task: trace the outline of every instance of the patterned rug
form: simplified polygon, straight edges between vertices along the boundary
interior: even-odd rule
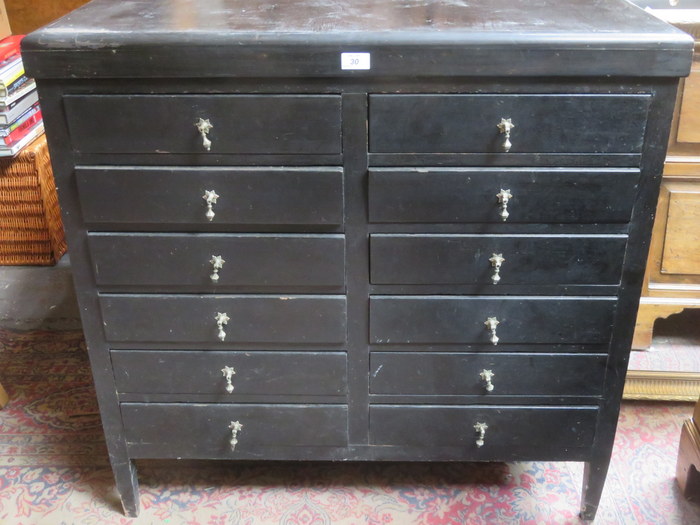
[[[253,525],[349,525],[576,524],[583,465],[576,463],[455,464],[265,463],[138,461],[141,490],[141,516],[135,520],[122,516],[108,462],[81,332],[19,332],[0,330],[0,380],[11,396],[10,404],[0,412],[0,523],[4,525],[114,524]],[[692,412],[691,404],[626,403],[622,410],[613,458],[596,524],[660,524],[688,525],[700,523],[700,507],[683,501],[674,478],[680,425]]]

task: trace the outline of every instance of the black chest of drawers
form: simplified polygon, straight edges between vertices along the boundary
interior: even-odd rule
[[[688,72],[692,40],[624,2],[491,0],[460,7],[442,2],[372,1],[337,3],[297,0],[270,7],[241,0],[228,0],[210,14],[206,2],[98,0],[24,39],[26,69],[37,78],[64,215],[86,335],[114,472],[127,515],[138,513],[135,458],[182,458],[320,460],[571,460],[587,462],[581,514],[594,517],[609,462],[677,79]]]

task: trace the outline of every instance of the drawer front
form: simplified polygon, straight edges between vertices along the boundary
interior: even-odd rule
[[[572,449],[591,447],[594,437],[597,413],[597,407],[489,406],[466,407],[462,406],[413,406],[375,405],[370,407],[370,443],[374,445],[414,447],[428,451],[428,456],[438,447],[454,447],[455,458],[502,460],[533,459],[550,459]],[[482,447],[477,446],[478,434],[474,426],[478,423],[484,423],[489,427],[485,430]]]
[[[65,95],[64,102],[70,135],[74,150],[81,153],[96,153],[209,154],[341,154],[341,96],[334,95]],[[204,146],[202,137],[196,125],[199,119],[208,119],[212,126],[206,136],[211,143],[209,151]]]
[[[312,296],[228,295],[208,296],[186,295],[146,295],[102,294],[100,298],[106,339],[113,342],[156,342],[221,344],[217,322],[217,313],[225,313],[230,320],[222,327],[225,332],[224,342],[228,344],[266,343],[293,344],[343,344],[346,339],[346,300],[344,296]]]
[[[619,284],[627,236],[550,235],[546,236],[522,235],[450,235],[376,234],[371,236],[371,283],[376,284],[498,284],[567,285],[602,284]]]
[[[373,352],[371,356],[370,390],[372,394],[415,395],[452,395],[499,396],[518,395],[541,396],[598,396],[602,394],[607,356],[601,355],[504,354],[483,353],[479,354],[435,353],[395,353]]]
[[[396,296],[375,296],[370,299],[370,343],[375,344],[395,344],[472,343],[491,344],[492,334],[485,323],[488,318],[496,318],[498,322],[496,329],[497,344],[544,343],[554,343],[607,344],[610,339],[616,303],[615,298],[584,298],[578,297],[558,298],[536,297],[494,297]]]
[[[458,153],[505,152],[505,136],[498,127],[502,119],[510,119],[514,126],[510,133],[510,153],[637,153],[641,152],[647,115],[651,99],[651,95],[498,95],[371,95],[369,111],[370,153]]]
[[[199,394],[222,395],[221,399],[235,401],[237,395],[300,395],[334,396],[346,394],[346,357],[345,353],[286,352],[156,351],[112,350],[111,355],[117,388],[120,393],[163,394]],[[222,371],[225,367],[232,367],[231,383],[233,390],[229,393],[227,389],[228,382]],[[164,373],[153,373],[160,370]]]
[[[168,458],[172,457],[205,458],[249,458],[259,459],[264,456],[280,459],[285,454],[294,455],[293,448],[326,447],[343,447],[347,445],[347,407],[342,405],[198,404],[158,404],[122,403],[121,409],[126,435],[127,446],[132,457]],[[228,427],[237,420],[243,427],[237,432],[235,450],[231,449],[232,430]]]
[[[498,197],[502,190],[508,190],[511,196],[505,208],[508,214],[505,223],[625,223],[629,221],[640,175],[637,169],[588,169],[584,170],[468,168],[421,169],[417,168],[375,168],[369,172],[369,218],[372,223],[503,223],[504,207]]]
[[[90,224],[143,225],[175,225],[202,228],[235,225],[253,226],[258,225],[338,225],[343,223],[343,173],[341,168],[249,168],[169,169],[138,167],[134,168],[76,168],[76,176],[84,222]],[[206,191],[214,191],[218,197],[212,207],[214,215],[210,221],[207,216],[208,206],[204,197]]]
[[[343,291],[345,278],[344,255],[344,235],[193,234],[89,233],[88,239],[97,286],[115,286],[129,288],[169,289],[187,287],[201,290],[234,287],[259,290],[276,289],[311,291],[318,289]],[[214,255],[221,258],[224,263],[213,259]],[[221,268],[214,268],[212,260]]]

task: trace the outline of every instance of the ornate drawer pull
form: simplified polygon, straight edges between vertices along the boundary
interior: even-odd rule
[[[510,140],[510,136],[511,130],[516,126],[512,122],[512,118],[501,118],[500,122],[497,126],[501,134],[505,134],[503,145],[503,149],[506,153],[511,149],[512,145]]]
[[[485,391],[490,392],[494,390],[494,386],[492,380],[495,375],[492,370],[484,369],[480,372],[480,377],[484,383]]]
[[[218,331],[218,336],[219,340],[223,342],[226,336],[226,332],[223,330],[223,326],[227,324],[230,319],[224,311],[224,313],[218,312],[215,318],[217,323]]]
[[[500,205],[500,216],[504,222],[509,217],[508,206],[509,200],[514,198],[509,189],[501,189],[499,193],[496,196]]]
[[[234,388],[232,381],[232,376],[236,374],[234,367],[225,366],[221,371],[227,383],[226,390],[229,394],[233,392]]]
[[[201,136],[202,140],[202,145],[206,151],[210,151],[212,143],[208,136],[209,132],[213,127],[209,119],[205,119],[199,118],[195,125]]]
[[[482,422],[478,422],[473,426],[478,435],[475,443],[478,448],[482,447],[485,443],[485,435],[488,428],[489,428],[487,424]]]
[[[211,281],[215,283],[219,280],[219,270],[222,269],[225,260],[220,256],[212,256],[211,260],[209,261],[213,268],[213,272],[210,276]]]
[[[208,220],[212,221],[215,215],[213,209],[213,205],[217,203],[219,196],[214,190],[205,190],[205,194],[201,197],[206,201],[207,206],[207,210],[205,215]]]
[[[484,323],[487,327],[491,334],[490,341],[493,345],[497,345],[499,340],[499,339],[496,333],[496,328],[500,323],[496,317],[489,317]]]
[[[230,447],[232,452],[235,451],[235,448],[238,443],[238,433],[242,430],[243,426],[239,421],[232,421],[228,427],[231,431]]]
[[[495,254],[495,252],[489,260],[491,264],[494,269],[494,273],[491,277],[493,284],[498,284],[501,278],[500,275],[500,270],[502,265],[505,260],[502,256],[502,254]]]

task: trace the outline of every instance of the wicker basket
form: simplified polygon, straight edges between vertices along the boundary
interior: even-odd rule
[[[54,265],[66,251],[66,244],[54,180],[45,136],[42,135],[25,148],[14,158],[0,159],[0,265]]]

